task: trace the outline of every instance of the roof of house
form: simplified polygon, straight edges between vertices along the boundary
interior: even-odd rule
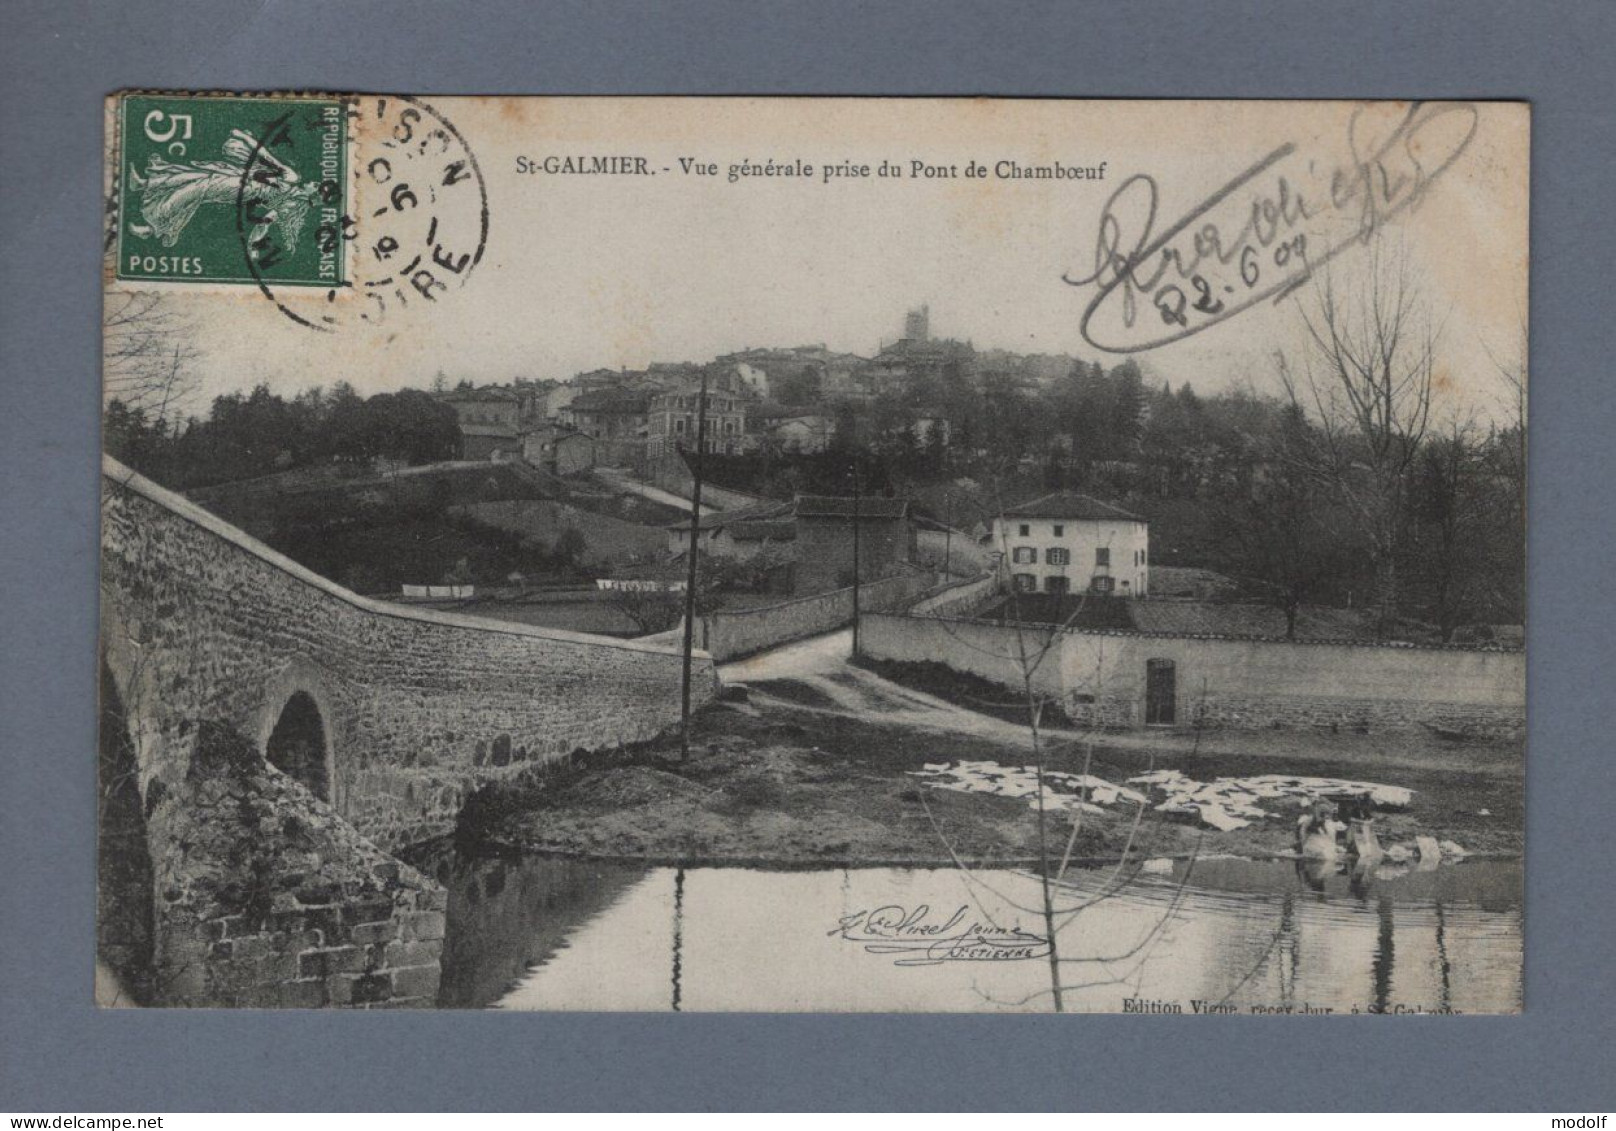
[[[702,514],[699,520],[699,529],[706,530],[729,527],[750,521],[780,519],[790,522],[793,503],[777,501],[767,502],[721,512],[709,512]],[[668,524],[665,528],[675,530],[688,530],[690,525],[688,518]]]
[[[793,502],[770,501],[722,512],[705,513],[699,519],[699,530],[729,529],[736,540],[795,539],[795,520],[799,517],[849,519],[853,516],[853,498],[802,495]],[[910,500],[869,495],[860,500],[859,519],[895,519],[909,516]],[[690,522],[686,519],[666,525],[666,529],[684,531],[689,529]]]
[[[460,424],[460,430],[463,437],[476,437],[495,438],[515,440],[518,435],[516,428],[508,424]]]
[[[541,435],[557,443],[575,440],[581,440],[591,443],[596,443],[595,438],[574,428],[558,423],[542,423],[522,429],[523,435]]]
[[[1067,519],[1082,521],[1122,520],[1140,522],[1148,522],[1144,517],[1081,493],[1061,490],[1004,511],[1004,517],[1051,519]]]
[[[507,387],[490,386],[480,388],[452,390],[439,395],[441,400],[448,402],[488,402],[493,401],[512,402],[521,400],[521,395],[517,390]]]
[[[572,412],[579,412],[645,414],[648,410],[651,393],[646,389],[607,388],[585,392],[574,398],[569,407]]]
[[[855,512],[855,504],[860,519],[895,519],[907,517],[910,507],[910,500],[903,498],[891,498],[883,496],[864,496],[856,500],[852,497],[807,495],[799,495],[796,500],[794,513],[799,517],[818,518],[852,518]]]
[[[729,527],[731,537],[740,542],[765,541],[794,541],[796,536],[795,524],[789,516],[776,519],[745,520],[734,523]]]

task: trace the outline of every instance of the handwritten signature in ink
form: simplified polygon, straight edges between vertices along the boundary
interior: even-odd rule
[[[1107,200],[1097,229],[1092,272],[1061,277],[1069,286],[1097,288],[1082,316],[1081,331],[1088,344],[1110,352],[1137,353],[1189,337],[1270,299],[1278,301],[1308,281],[1313,273],[1350,246],[1368,243],[1387,222],[1420,204],[1436,181],[1469,146],[1479,126],[1479,110],[1469,103],[1414,103],[1390,124],[1363,105],[1354,110],[1346,134],[1348,161],[1332,164],[1304,154],[1294,142],[1275,148],[1161,233],[1155,234],[1159,192],[1155,179],[1141,172],[1126,179]]]
[[[1020,930],[1019,926],[1006,928],[974,919],[963,905],[946,918],[934,914],[929,905],[921,904],[911,909],[891,904],[843,916],[827,934],[861,945],[868,954],[895,955],[896,966],[934,965],[956,961],[1014,961],[1047,957],[1050,949],[1046,938]]]

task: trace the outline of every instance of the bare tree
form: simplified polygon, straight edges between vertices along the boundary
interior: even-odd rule
[[[1415,526],[1415,579],[1423,591],[1425,615],[1436,623],[1444,641],[1451,640],[1456,629],[1481,610],[1498,606],[1496,555],[1493,539],[1495,500],[1488,491],[1482,449],[1473,420],[1453,419],[1427,441],[1416,472],[1412,498]]]
[[[1068,613],[1064,600],[1057,602],[1054,622],[1033,622],[1023,619],[1021,593],[1010,587],[1007,625],[1015,629],[1007,652],[988,651],[995,660],[1011,662],[1019,679],[1015,700],[982,704],[1025,710],[1027,750],[1034,776],[1033,806],[1036,816],[1038,904],[1031,907],[998,888],[962,860],[921,794],[929,823],[970,888],[990,892],[1001,905],[1041,918],[1047,947],[1048,989],[1009,1004],[1024,1005],[1047,996],[1056,1012],[1065,1012],[1068,995],[1088,988],[1137,982],[1143,975],[1145,961],[1179,912],[1200,846],[1197,838],[1188,869],[1173,889],[1161,915],[1149,923],[1137,938],[1117,949],[1110,946],[1087,953],[1080,925],[1086,911],[1128,889],[1139,877],[1145,860],[1138,848],[1150,803],[1141,796],[1129,821],[1125,840],[1113,866],[1094,884],[1080,886],[1069,878],[1087,813],[1093,811],[1094,761],[1110,679],[1102,646],[1091,677],[1068,692],[1094,704],[1077,733],[1051,731],[1044,720],[1071,707],[1063,695],[1050,694],[1046,669],[1059,670],[1064,635],[1083,618],[1091,598],[1080,589]],[[1056,794],[1054,782],[1071,777],[1052,768],[1052,759],[1069,759],[1082,755],[1077,798]],[[990,494],[997,501],[988,517],[997,517],[1001,558],[1008,558],[1007,522],[999,476],[994,476]],[[959,648],[986,651],[945,626]],[[990,923],[993,917],[979,900],[978,909]],[[1154,755],[1148,758],[1146,773],[1155,769]]]
[[[1488,352],[1501,384],[1501,394],[1496,398],[1500,411],[1491,449],[1498,473],[1506,477],[1513,491],[1520,538],[1525,538],[1527,497],[1527,427],[1528,333],[1524,322],[1520,328],[1516,352],[1512,358],[1502,358]]]
[[[200,383],[196,368],[202,356],[194,342],[191,324],[167,305],[162,295],[148,292],[109,292],[103,314],[104,399],[121,401],[129,410],[140,410],[153,422],[174,420],[183,416],[198,392]]]
[[[1258,582],[1265,600],[1285,613],[1287,639],[1296,639],[1299,615],[1305,602],[1317,601],[1344,572],[1348,546],[1336,521],[1338,508],[1329,485],[1312,468],[1314,439],[1298,406],[1290,405],[1271,430],[1251,441],[1251,451],[1262,463],[1262,472],[1249,484],[1231,484],[1215,505],[1217,539],[1228,546],[1246,575]]]
[[[1278,355],[1279,375],[1291,401],[1315,419],[1319,441],[1308,456],[1309,469],[1337,493],[1368,544],[1375,580],[1374,609],[1377,634],[1386,635],[1396,614],[1400,585],[1397,567],[1409,477],[1430,423],[1438,335],[1405,253],[1386,249],[1382,240],[1372,245],[1362,272],[1344,286],[1332,272],[1317,279],[1309,297],[1297,299],[1307,341],[1296,357]]]

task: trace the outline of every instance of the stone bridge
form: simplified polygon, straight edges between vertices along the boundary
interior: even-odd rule
[[[103,463],[101,614],[101,954],[127,993],[153,1003],[226,1005],[431,1004],[436,995],[446,907],[444,890],[388,853],[450,830],[474,788],[572,753],[650,739],[678,722],[681,658],[677,647],[617,640],[397,606],[356,595],[287,559],[206,511],[107,458]],[[698,653],[694,702],[705,703],[718,689],[710,657]]]

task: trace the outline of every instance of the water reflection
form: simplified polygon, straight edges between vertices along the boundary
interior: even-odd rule
[[[581,923],[610,911],[626,891],[645,878],[645,867],[594,861],[509,855],[474,857],[459,856],[446,842],[437,842],[413,856],[411,862],[434,877],[449,890],[448,926],[442,963],[439,1005],[446,1007],[484,1007],[496,1001],[533,968],[542,966],[570,945],[570,938]]]
[[[843,919],[883,907],[899,909],[920,924],[942,924],[964,908],[960,922],[1041,933],[1035,878],[1007,870],[968,877],[951,868],[780,870],[654,867],[537,857],[465,859],[441,848],[425,865],[452,891],[442,997],[443,1006],[591,1010],[997,1010],[1050,1008],[1048,965],[1039,961],[947,961],[905,966],[836,932]],[[1065,1006],[1072,1011],[1192,1011],[1194,1002],[1294,1011],[1514,1011],[1521,998],[1521,866],[1518,862],[1474,861],[1424,872],[1330,872],[1277,862],[1216,859],[1176,865],[1172,874],[1142,876],[1079,913],[1059,935],[1067,985]],[[1072,896],[1102,895],[1109,870],[1074,873]]]

